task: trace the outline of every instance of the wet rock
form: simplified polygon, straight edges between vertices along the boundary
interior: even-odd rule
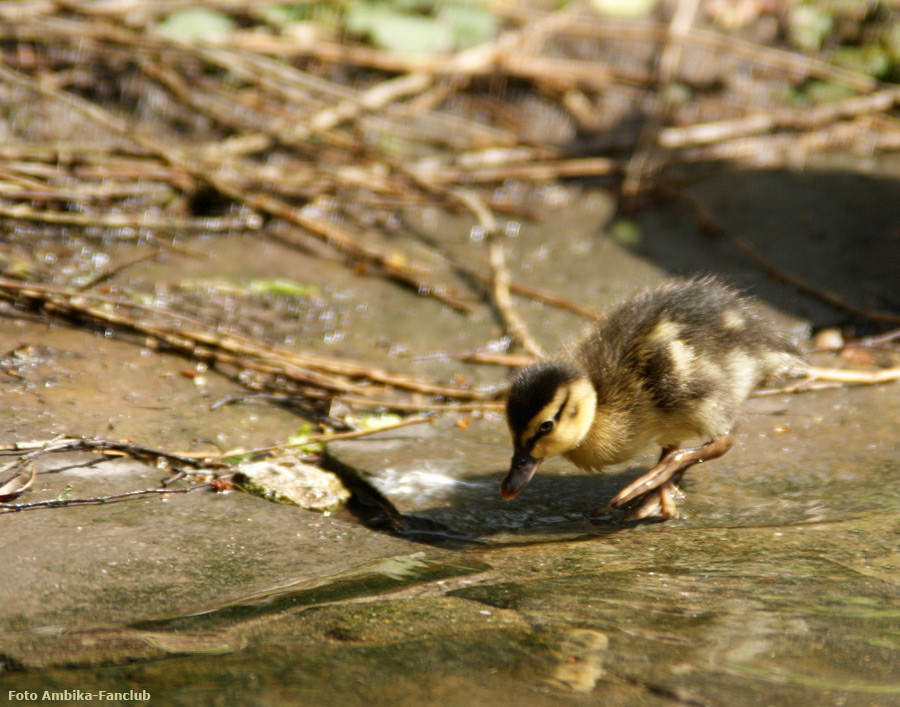
[[[425,549],[333,518],[241,494],[217,494],[201,491],[186,494],[154,495],[121,502],[25,511],[1,515],[0,565],[4,566],[4,609],[0,622],[0,652],[8,666],[46,667],[55,665],[118,662],[173,653],[220,652],[238,649],[244,642],[240,634],[221,633],[222,615],[234,619],[324,601],[373,594],[437,578],[485,569],[484,563],[460,561],[435,549]],[[102,461],[83,455],[42,461],[34,492],[54,497],[82,498],[158,486],[160,472],[128,460]],[[171,623],[183,615],[217,616],[182,632],[180,638],[171,633]]]
[[[248,495],[199,493],[0,515],[4,596],[0,622],[0,695],[11,689],[147,689],[159,704],[236,703],[511,705],[607,704],[892,705],[898,698],[897,624],[900,403],[895,385],[750,400],[731,453],[686,473],[681,518],[664,524],[592,523],[586,516],[651,464],[653,453],[604,474],[585,474],[560,459],[548,461],[520,496],[508,503],[497,492],[512,453],[502,417],[475,418],[465,431],[449,418],[431,429],[407,428],[329,447],[330,460],[388,498],[414,540],[471,539],[460,551],[440,550]],[[211,408],[211,403],[241,390],[210,370],[202,387],[180,371],[191,364],[124,341],[10,319],[3,330],[8,351],[33,343],[36,354],[8,368],[0,427],[10,442],[58,432],[130,436],[157,447],[182,450],[197,438],[245,448],[282,441],[297,429],[296,417],[258,403]],[[609,197],[551,188],[543,192],[560,206],[543,224],[508,222],[505,243],[513,282],[545,289],[599,310],[637,288],[675,274],[715,271],[795,316],[835,326],[835,311],[753,269],[728,240],[700,233],[687,209],[642,209],[632,216],[644,237],[627,252],[603,233],[616,209]],[[736,171],[689,187],[706,209],[782,269],[834,288],[848,301],[884,309],[896,278],[897,240],[883,237],[897,222],[890,180]],[[318,283],[330,304],[341,302],[328,339],[298,345],[446,380],[462,371],[456,354],[499,341],[504,334],[485,304],[467,317],[391,285],[267,241],[222,238],[203,260],[146,264],[149,279],[290,277]],[[130,462],[76,456],[47,461],[23,499],[90,496],[157,486],[166,473]],[[452,215],[423,228],[391,236],[445,275],[454,261],[487,272],[472,218]],[[548,352],[578,335],[586,320],[515,295],[516,309]],[[475,385],[498,384],[506,373],[495,366],[463,371]],[[494,198],[512,197],[519,187],[504,183]]]
[[[221,400],[246,395],[246,389],[225,377],[208,373],[198,377],[197,367],[182,357],[159,352],[151,342],[63,327],[49,326],[26,320],[4,321],[1,341],[4,360],[3,403],[0,407],[0,443],[52,438],[58,434],[114,439],[126,438],[151,447],[174,450],[195,448],[197,440],[204,440],[203,449],[215,449],[210,440],[226,449],[263,447],[283,441],[297,430],[297,417],[284,408],[251,402],[215,406]]]
[[[285,456],[260,462],[240,463],[235,480],[244,488],[254,494],[277,503],[286,503],[310,510],[329,513],[338,511],[349,499],[351,494],[334,474],[305,463],[292,456]]]

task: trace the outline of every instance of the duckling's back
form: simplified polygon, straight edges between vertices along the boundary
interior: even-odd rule
[[[612,412],[627,412],[626,416],[634,421],[629,434],[635,447],[655,441],[665,445],[698,436],[713,438],[732,429],[739,407],[752,390],[764,381],[785,371],[800,362],[799,352],[789,338],[756,312],[750,302],[712,277],[673,282],[633,298],[611,314],[570,353],[574,359],[585,363],[598,394],[598,414],[605,406]]]

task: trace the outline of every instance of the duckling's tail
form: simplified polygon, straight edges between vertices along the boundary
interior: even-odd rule
[[[793,343],[785,342],[782,350],[770,350],[763,355],[763,382],[769,381],[787,375],[800,373],[804,368],[805,363],[803,355]]]

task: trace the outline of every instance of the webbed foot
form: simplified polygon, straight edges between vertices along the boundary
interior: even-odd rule
[[[677,517],[676,497],[684,497],[675,485],[680,479],[686,469],[695,464],[722,456],[733,446],[733,437],[729,432],[710,442],[696,447],[680,449],[676,447],[669,447],[664,449],[659,461],[653,468],[620,491],[604,508],[598,509],[598,513],[613,508],[623,508],[637,505],[626,520],[636,520],[657,516],[667,519]]]

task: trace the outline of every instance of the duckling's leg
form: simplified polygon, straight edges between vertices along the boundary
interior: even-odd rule
[[[656,515],[671,519],[678,513],[674,498],[676,494],[680,493],[675,485],[686,469],[695,464],[722,456],[733,446],[733,438],[731,433],[727,433],[706,444],[696,447],[681,449],[674,447],[665,447],[657,465],[618,493],[605,508],[622,507],[642,497],[644,501],[628,518],[638,519]]]
[[[683,498],[683,494],[672,481],[667,481],[657,489],[647,493],[643,497],[643,502],[626,516],[625,521],[634,521],[656,516],[665,519],[673,519],[678,516],[676,498]]]

